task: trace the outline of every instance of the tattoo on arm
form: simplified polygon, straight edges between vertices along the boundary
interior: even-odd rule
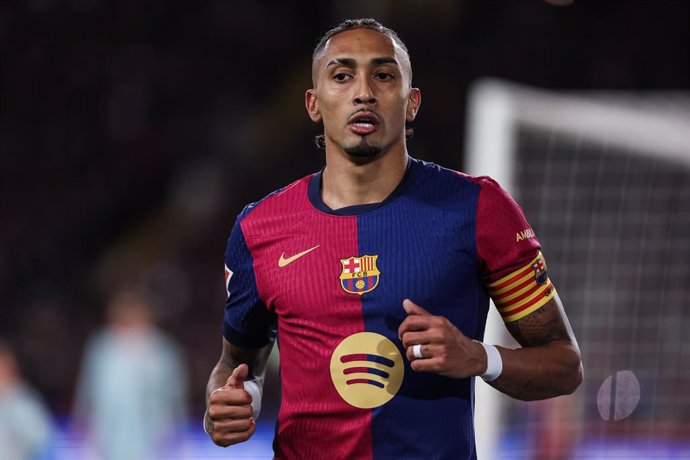
[[[556,297],[534,312],[514,322],[506,323],[506,327],[511,334],[520,345],[524,347],[540,346],[550,342],[562,340],[572,342],[573,338],[566,322],[565,315],[560,305],[560,301]]]

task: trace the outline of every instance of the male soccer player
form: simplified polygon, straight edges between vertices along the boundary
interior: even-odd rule
[[[274,445],[276,459],[476,458],[473,425],[473,377],[479,376],[504,393],[523,400],[542,399],[573,392],[581,382],[580,352],[546,267],[537,238],[516,203],[489,177],[472,177],[409,157],[406,146],[406,123],[414,120],[421,103],[420,91],[412,86],[411,62],[405,46],[395,33],[372,19],[349,20],[328,32],[314,50],[312,67],[313,87],[306,92],[306,109],[312,121],[323,124],[326,165],[321,172],[305,177],[243,209],[232,229],[225,254],[227,299],[223,324],[223,351],[208,383],[205,427],[216,444],[226,446],[244,441],[254,433],[264,369],[277,330],[281,359],[282,401],[278,417]],[[491,296],[507,326],[522,347],[514,350],[481,343]]]

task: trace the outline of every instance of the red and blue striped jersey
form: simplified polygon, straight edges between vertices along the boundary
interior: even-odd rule
[[[528,313],[546,302],[544,283],[514,277],[539,256],[540,245],[518,205],[491,178],[469,176],[411,158],[405,176],[394,192],[381,203],[330,210],[320,199],[321,172],[304,178],[243,209],[232,229],[225,254],[227,298],[222,334],[234,345],[258,349],[271,341],[277,329],[282,395],[274,445],[276,458],[335,459],[476,458],[473,423],[474,378],[457,380],[429,373],[417,373],[411,369],[396,331],[406,316],[401,303],[407,297],[433,314],[446,317],[469,338],[482,340],[490,295],[502,295],[505,318],[514,321],[517,307]],[[539,265],[541,280],[545,275],[545,265]],[[515,293],[519,308],[509,301]]]

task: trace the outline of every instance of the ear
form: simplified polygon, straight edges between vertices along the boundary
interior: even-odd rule
[[[406,118],[406,122],[411,122],[415,119],[421,104],[421,91],[417,88],[411,88],[408,99]]]
[[[305,98],[305,103],[306,109],[312,121],[316,123],[320,123],[322,119],[321,115],[318,108],[318,103],[316,94],[314,89],[310,89],[306,91]]]

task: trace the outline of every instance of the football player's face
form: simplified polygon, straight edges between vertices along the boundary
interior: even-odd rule
[[[405,138],[405,122],[414,120],[420,101],[419,89],[411,88],[409,57],[387,35],[368,29],[356,29],[335,35],[328,41],[324,50],[313,64],[314,88],[307,91],[306,102],[308,112],[314,122],[323,122],[327,149],[334,148],[341,150],[354,157],[373,157],[398,145],[404,148]]]

